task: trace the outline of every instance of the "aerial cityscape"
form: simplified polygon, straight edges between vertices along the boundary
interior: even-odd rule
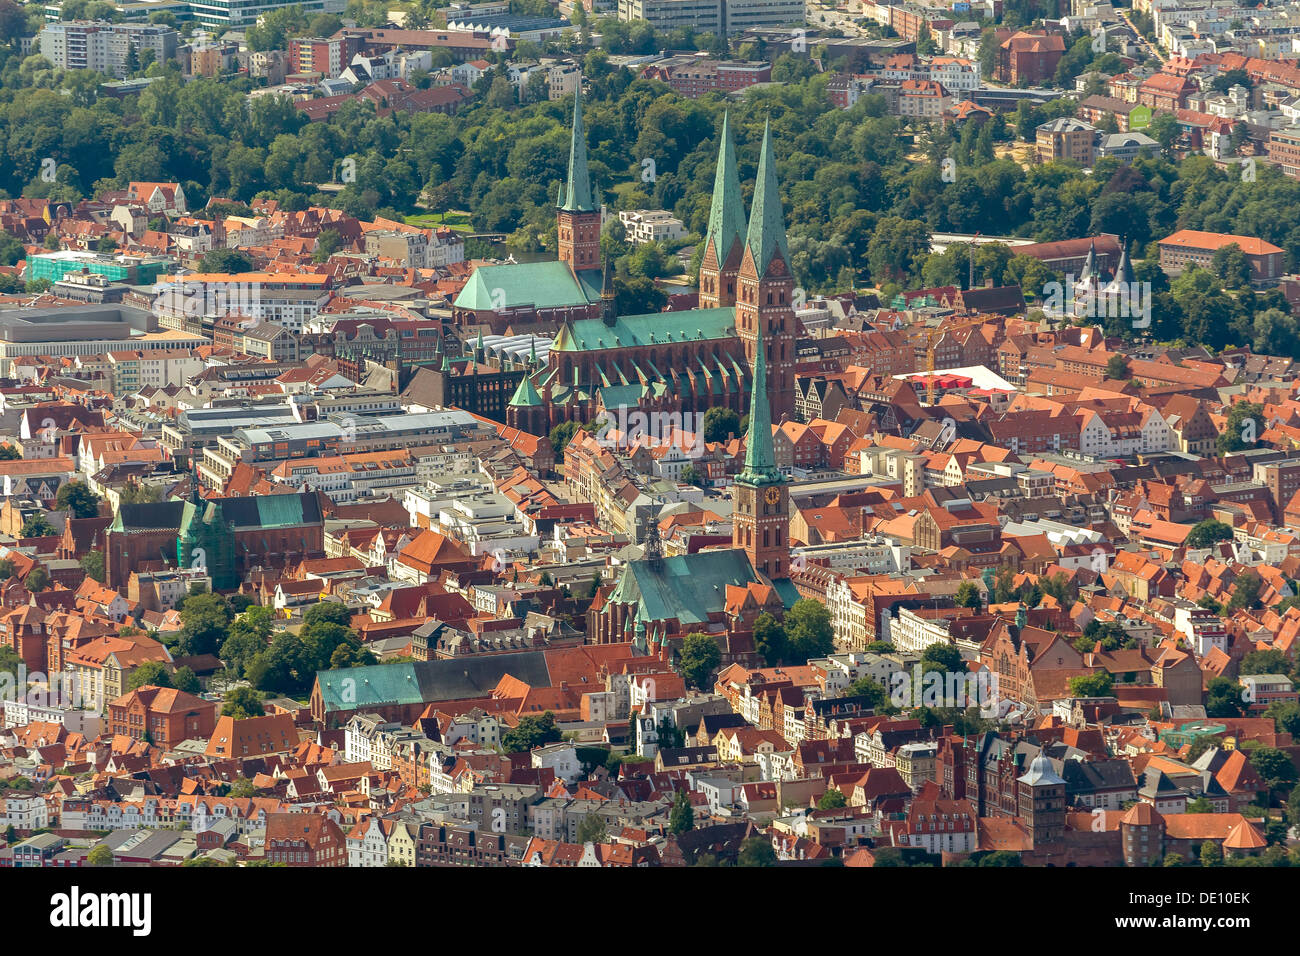
[[[1221,876],[1189,924],[1164,908],[1197,902],[1148,883],[1123,902],[1172,928],[1249,927],[1228,870],[1300,864],[1300,1],[902,0],[257,0],[0,0],[0,867],[151,871],[169,868],[568,867],[1216,868]],[[151,928],[150,913],[67,884],[51,903],[51,926]]]

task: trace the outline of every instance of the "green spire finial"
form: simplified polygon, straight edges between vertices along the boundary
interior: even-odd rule
[[[581,111],[582,97],[582,82],[580,76],[575,91],[575,99],[567,187],[567,192],[561,209],[572,212],[579,211],[586,212],[594,210],[588,170],[584,128]]]
[[[756,182],[746,242],[754,257],[759,277],[765,275],[773,253],[778,250],[788,267],[790,261],[778,184],[769,121],[765,128],[756,177]]]
[[[775,466],[769,402],[767,392],[765,361],[765,347],[760,319],[756,327],[755,352],[749,421],[749,429],[744,468],[740,479],[752,482],[777,479],[781,477]]]
[[[730,131],[728,114],[724,113],[712,200],[705,240],[705,249],[712,238],[719,265],[725,261],[735,241],[744,242],[745,216],[737,169],[734,139]]]

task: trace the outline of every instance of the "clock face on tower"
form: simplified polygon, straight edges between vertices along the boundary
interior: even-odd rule
[[[776,487],[770,487],[765,493],[765,500],[770,505],[775,505],[779,503],[781,496],[780,489]]]

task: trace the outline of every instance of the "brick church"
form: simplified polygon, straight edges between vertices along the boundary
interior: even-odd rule
[[[764,130],[751,211],[746,221],[729,121],[724,117],[711,206],[699,277],[699,309],[626,316],[617,316],[607,270],[602,270],[599,209],[591,195],[579,92],[575,102],[569,170],[558,207],[559,261],[479,267],[456,301],[457,321],[493,323],[511,315],[553,316],[560,327],[544,363],[529,368],[506,408],[506,424],[533,434],[544,434],[563,421],[591,422],[606,411],[695,412],[722,405],[744,415],[749,405],[759,336],[766,343],[765,386],[770,420],[776,421],[793,412],[795,348],[798,322],[793,311],[794,287],[770,129]]]
[[[599,592],[588,615],[588,633],[597,644],[632,640],[643,652],[667,658],[673,645],[689,633],[706,632],[720,644],[722,663],[758,664],[753,641],[753,624],[761,612],[780,617],[801,597],[789,576],[789,478],[776,467],[767,387],[766,356],[779,348],[779,342],[767,343],[760,312],[754,315],[753,389],[749,404],[750,428],[744,466],[733,482],[732,548],[664,557],[661,552],[656,525],[651,523],[642,559],[628,563],[613,590]]]

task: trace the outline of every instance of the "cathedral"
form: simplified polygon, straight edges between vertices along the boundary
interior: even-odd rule
[[[454,305],[457,322],[499,325],[511,316],[555,321],[559,329],[544,363],[530,366],[505,411],[508,426],[541,435],[563,421],[591,422],[608,410],[616,418],[620,408],[645,412],[698,413],[719,405],[746,414],[753,389],[752,368],[765,369],[766,416],[778,422],[793,410],[796,320],[793,309],[794,288],[770,130],[765,128],[750,215],[746,218],[736,164],[736,150],[727,118],[723,122],[710,212],[699,276],[699,309],[625,316],[617,315],[607,269],[603,267],[600,246],[601,211],[592,198],[579,90],[575,98],[568,175],[557,200],[559,261],[478,267]],[[764,363],[755,363],[759,342],[765,342]]]

